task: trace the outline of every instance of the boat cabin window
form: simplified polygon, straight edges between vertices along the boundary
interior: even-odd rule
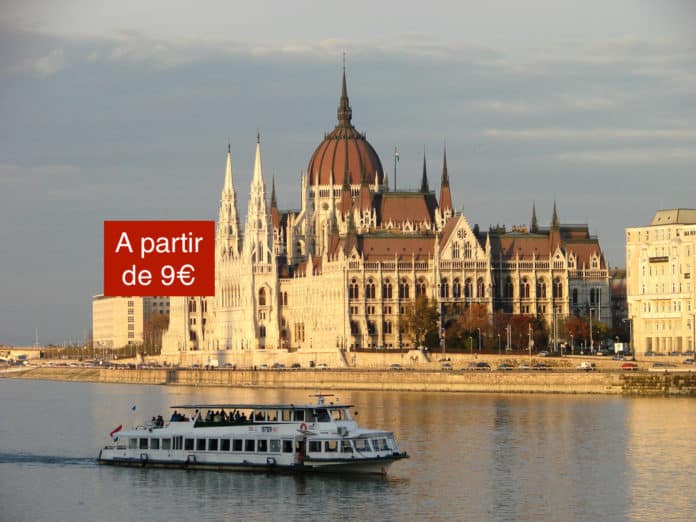
[[[255,421],[258,422],[263,422],[265,419],[265,412],[261,411],[260,411],[256,413],[255,417]]]
[[[257,441],[257,451],[260,452],[266,452],[268,449],[268,441],[264,439],[261,439]]]
[[[131,438],[129,439],[129,443],[128,445],[129,449],[137,449],[138,447],[138,439],[136,438]]]
[[[389,450],[389,447],[385,438],[381,438],[379,439],[372,439],[372,444],[374,448],[375,451],[384,451]]]
[[[277,439],[273,439],[269,441],[269,451],[275,453],[279,453],[280,451],[281,445],[281,441]]]
[[[220,442],[220,450],[223,451],[230,451],[230,439],[221,439]]]
[[[160,444],[158,443],[160,442],[158,438],[151,438],[150,441],[150,449],[155,450],[159,449]]]
[[[317,422],[330,422],[331,418],[329,414],[327,409],[323,408],[319,408],[319,409],[314,410],[314,418],[315,416]]]
[[[342,408],[333,409],[329,410],[331,417],[333,421],[343,421],[352,420],[348,409]]]
[[[232,444],[232,451],[239,452],[243,451],[243,440],[241,439],[233,439]]]
[[[367,452],[371,451],[371,447],[368,439],[357,439],[353,442],[355,442],[355,446],[357,451],[363,452]]]
[[[173,439],[173,449],[176,450],[181,450],[183,446],[183,437],[181,436],[175,436]]]
[[[205,451],[206,447],[206,439],[204,439],[198,438],[200,439],[196,439],[196,450],[199,451]]]
[[[278,411],[276,410],[269,410],[267,413],[267,421],[272,422],[277,422],[278,418]]]
[[[188,451],[192,451],[194,448],[194,439],[190,438],[186,438],[184,441],[184,449]]]
[[[244,447],[244,451],[247,452],[254,452],[255,450],[255,440],[251,439],[246,439],[245,442]]]
[[[283,422],[288,422],[292,421],[292,417],[293,411],[291,410],[282,410],[281,415],[283,416],[281,417]]]
[[[283,453],[292,453],[293,451],[293,441],[291,440],[283,440],[282,443],[282,449]]]
[[[342,440],[341,443],[341,452],[348,453],[353,453],[353,449],[350,440]]]
[[[148,449],[148,439],[146,438],[140,438],[139,441],[139,449]]]
[[[309,451],[312,452],[321,452],[321,441],[314,440],[310,440],[309,443]]]
[[[305,420],[305,414],[304,410],[293,410],[294,420],[294,421],[299,422],[301,422]]]
[[[327,452],[337,452],[338,450],[338,441],[334,440],[327,440],[326,442],[325,440],[324,451]]]
[[[171,448],[171,439],[169,438],[163,438],[161,441],[161,448],[164,450],[170,450]]]
[[[208,451],[218,451],[218,439],[209,439],[208,442]]]

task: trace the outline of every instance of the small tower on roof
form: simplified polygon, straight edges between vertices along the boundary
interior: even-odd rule
[[[530,228],[530,232],[533,233],[538,233],[538,223],[536,214],[535,203],[533,203],[532,215],[531,219]]]
[[[441,179],[440,199],[439,206],[443,216],[449,217],[452,213],[453,208],[452,205],[452,200],[448,172],[446,149],[445,145],[443,157],[443,167]]]
[[[421,183],[420,192],[425,193],[429,192],[429,186],[427,177],[426,158],[425,149],[424,147],[423,162],[423,166]]]

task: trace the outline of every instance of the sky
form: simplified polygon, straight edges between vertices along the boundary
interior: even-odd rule
[[[102,292],[102,232],[104,219],[216,219],[222,186],[227,146],[231,146],[234,176],[243,216],[248,196],[257,130],[260,134],[266,185],[275,177],[280,208],[299,208],[299,179],[316,147],[335,124],[344,51],[354,126],[367,134],[393,184],[393,149],[399,148],[398,188],[418,187],[425,149],[431,187],[438,187],[445,142],[454,206],[482,228],[529,224],[533,203],[541,225],[550,222],[554,200],[562,223],[587,223],[612,267],[625,265],[624,228],[647,225],[658,208],[696,208],[696,5],[688,1],[584,0],[377,2],[354,0],[347,4],[298,0],[293,2],[177,1],[0,1],[0,264],[0,344],[32,345],[37,331],[40,343],[81,342],[91,327],[91,296]]]

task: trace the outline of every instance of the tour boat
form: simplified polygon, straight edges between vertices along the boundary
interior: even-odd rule
[[[133,466],[217,470],[265,470],[303,472],[333,472],[385,474],[393,462],[408,457],[407,453],[400,451],[392,432],[360,428],[349,412],[352,405],[326,403],[324,395],[318,395],[316,404],[192,404],[171,406],[175,411],[167,423],[159,416],[146,424],[125,431],[120,425],[111,434],[114,443],[105,446],[99,451],[98,462],[102,464]]]

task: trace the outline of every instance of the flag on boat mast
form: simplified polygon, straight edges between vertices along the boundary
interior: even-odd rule
[[[131,411],[135,411],[136,409],[136,405],[132,405],[131,407]]]
[[[110,437],[113,437],[115,433],[116,433],[122,430],[123,426],[124,425],[120,425],[115,428],[115,429],[110,432]]]

